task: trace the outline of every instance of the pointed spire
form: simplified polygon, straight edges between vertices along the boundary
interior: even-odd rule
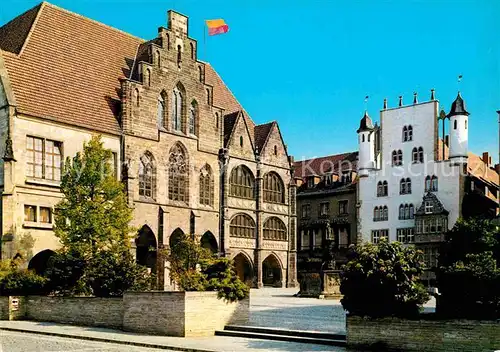
[[[417,104],[418,103],[417,92],[413,92],[415,93],[412,95],[414,95],[413,104]]]
[[[454,116],[457,115],[464,115],[468,116],[469,114],[466,110],[465,103],[460,93],[461,92],[458,92],[457,97],[453,103],[452,104],[450,111],[447,116],[448,117]]]
[[[387,98],[384,98],[383,107],[384,110],[388,109],[387,108]]]
[[[365,109],[364,115],[360,122],[360,126],[358,130],[357,129],[357,133],[364,131],[369,131],[373,130],[373,123],[366,110]]]
[[[431,98],[429,99],[434,100],[435,100],[435,89],[433,89],[435,88],[431,89]]]
[[[399,96],[399,107],[403,106],[403,96]]]

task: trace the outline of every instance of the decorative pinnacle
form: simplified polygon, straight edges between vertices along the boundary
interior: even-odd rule
[[[435,100],[435,89],[431,89],[431,98],[429,99],[434,100]]]
[[[413,104],[417,104],[418,103],[417,92],[413,92],[415,93],[412,95],[414,95]]]
[[[400,108],[403,104],[403,96],[399,96],[399,106]]]
[[[387,109],[387,98],[384,98],[383,107],[384,110]]]

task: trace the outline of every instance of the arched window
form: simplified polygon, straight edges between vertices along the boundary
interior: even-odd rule
[[[196,133],[196,121],[198,109],[197,101],[193,100],[190,107],[189,118],[188,124],[189,126],[189,132],[190,134],[195,135]]]
[[[403,154],[401,150],[397,150],[399,151],[393,151],[392,154],[392,160],[393,166],[401,166],[402,164],[402,162]]]
[[[409,209],[409,205],[407,204],[405,204],[404,209],[404,219],[410,219]]]
[[[402,137],[403,142],[409,141],[408,140],[408,133],[407,126],[403,126],[403,128],[402,132],[403,138]]]
[[[157,121],[158,127],[165,127],[166,115],[166,110],[165,106],[166,102],[165,96],[163,93],[158,97],[157,108]]]
[[[145,78],[144,77],[145,81],[144,82],[147,87],[151,86],[151,73],[150,69],[146,69]]]
[[[216,111],[215,115],[216,129],[219,129],[219,115]]]
[[[409,125],[407,129],[408,135],[408,141],[412,141],[413,133],[413,129],[411,125],[410,126]]]
[[[386,196],[388,195],[388,183],[387,181],[383,181],[383,195]]]
[[[403,177],[403,179],[401,179],[400,184],[400,194],[405,194],[407,193],[406,186],[406,181]]]
[[[377,184],[377,195],[378,197],[383,196],[383,186],[381,181],[380,180]]]
[[[467,120],[465,120],[465,129],[467,129]]]
[[[411,180],[412,179],[408,178],[406,180],[406,188],[407,194],[411,194],[412,193]]]
[[[287,241],[287,232],[286,227],[282,220],[276,217],[271,217],[264,222],[263,229],[263,238],[269,240],[274,240]]]
[[[161,69],[161,58],[160,53],[157,49],[155,56],[155,61],[159,69],[160,67]]]
[[[382,220],[383,220],[387,221],[388,219],[388,208],[389,207],[385,206],[383,208],[383,213]]]
[[[431,178],[430,176],[426,176],[425,181],[425,191],[428,192],[431,190]]]
[[[170,200],[183,202],[187,203],[189,198],[189,171],[187,159],[184,150],[180,144],[176,144],[171,148],[168,163],[168,195]]]
[[[379,208],[377,207],[374,208],[374,213],[373,215],[374,221],[379,221],[380,219],[380,215]]]
[[[409,213],[410,219],[414,219],[414,208],[413,204],[410,204],[409,207]]]
[[[211,102],[210,91],[207,87],[206,92],[207,104],[209,104],[210,106]]]
[[[436,176],[432,176],[431,179],[431,183],[430,190],[433,192],[437,192],[438,190],[438,178]]]
[[[139,90],[136,88],[134,91],[134,96],[135,104],[138,108],[140,104],[140,97]]]
[[[156,195],[156,169],[153,156],[151,153],[147,152],[140,158],[139,167],[139,195],[148,198],[155,199]]]
[[[454,120],[454,128],[456,131],[457,127],[457,120]]]
[[[239,139],[240,139],[240,147],[243,147],[243,138],[241,135]]]
[[[246,214],[238,214],[231,220],[230,225],[230,236],[232,237],[255,238],[255,228],[256,228],[254,220],[250,216]]]
[[[199,194],[200,200],[200,204],[210,206],[214,206],[214,180],[211,168],[207,163],[200,171]]]
[[[412,150],[412,161],[413,163],[417,163],[418,161],[418,150],[415,146]]]
[[[362,134],[362,142],[365,142],[365,136],[366,135]]]
[[[178,45],[177,48],[177,62],[178,68],[181,68],[182,56],[182,50],[181,45]]]
[[[250,199],[254,199],[254,177],[250,170],[244,165],[241,165],[234,168],[231,173],[230,180],[230,195],[242,198]]]
[[[264,201],[274,203],[284,203],[285,201],[284,186],[282,181],[280,177],[277,173],[273,172],[268,172],[270,173],[265,174],[263,179]]]
[[[423,149],[424,148],[420,147],[418,149],[418,162],[423,163],[424,161],[424,154]]]
[[[190,43],[191,59],[193,59],[194,61],[195,57],[195,49],[193,43]]]
[[[399,207],[399,218],[400,220],[404,219],[404,206],[402,203]]]
[[[184,101],[184,88],[179,84],[173,89],[172,100],[172,129],[176,131],[181,131],[182,119],[182,114]]]
[[[198,66],[199,72],[199,78],[200,82],[204,83],[202,82],[204,82],[203,72],[203,68],[200,66]]]

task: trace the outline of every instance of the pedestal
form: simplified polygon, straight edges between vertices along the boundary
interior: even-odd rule
[[[340,292],[340,270],[324,270],[322,274],[322,290],[321,295],[326,299],[338,299],[342,298],[342,294]]]

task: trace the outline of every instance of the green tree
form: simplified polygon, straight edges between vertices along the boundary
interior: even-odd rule
[[[63,199],[57,206],[55,210],[55,234],[60,240],[64,248],[78,254],[85,259],[91,258],[95,254],[103,250],[118,246],[129,246],[129,236],[133,230],[129,225],[132,218],[132,211],[128,206],[122,184],[117,180],[111,165],[112,152],[104,147],[100,136],[93,136],[89,142],[84,144],[83,152],[76,155],[73,159],[67,158],[65,164],[61,184],[61,191],[64,195]]]
[[[439,267],[437,271],[437,284],[440,295],[437,301],[437,313],[443,316],[453,318],[490,319],[498,319],[500,315],[500,232],[498,228],[491,220],[480,218],[472,218],[465,220],[460,218],[452,229],[446,234],[446,240],[440,251],[439,260]]]
[[[424,287],[418,280],[423,271],[424,267],[421,253],[413,247],[405,247],[397,242],[390,243],[384,239],[379,244],[363,243],[352,249],[348,256],[348,263],[342,267],[340,291],[343,295],[341,302],[345,310],[354,315],[375,317],[392,316],[410,317],[415,316],[419,313],[421,305],[427,301],[429,297]]]

